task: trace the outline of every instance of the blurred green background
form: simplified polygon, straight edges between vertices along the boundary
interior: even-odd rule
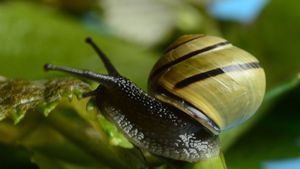
[[[86,36],[91,36],[99,44],[122,74],[146,89],[147,77],[152,67],[168,45],[179,36],[185,34],[200,33],[221,36],[227,39],[231,42],[255,55],[260,61],[265,70],[267,78],[267,96],[258,114],[246,124],[225,133],[222,137],[226,162],[229,169],[293,169],[300,168],[300,112],[299,108],[300,94],[299,84],[300,76],[300,13],[299,9],[300,1],[296,0],[255,0],[251,1],[243,0],[130,0],[31,0],[24,1],[9,0],[0,0],[0,75],[12,79],[28,79],[33,80],[57,77],[66,75],[59,73],[46,74],[42,68],[45,63],[51,63],[89,69],[100,72],[106,72],[93,50],[83,42]],[[31,159],[31,151],[15,143],[7,142],[0,134],[0,168],[37,168],[35,161]],[[43,166],[39,168],[52,168]],[[68,168],[76,168],[74,165]]]

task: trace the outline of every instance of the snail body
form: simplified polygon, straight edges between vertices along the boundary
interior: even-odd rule
[[[219,151],[217,136],[210,132],[204,127],[200,125],[188,115],[169,105],[161,102],[145,93],[128,79],[120,78],[119,87],[112,89],[107,89],[101,86],[98,90],[99,92],[96,96],[96,103],[98,107],[104,114],[107,118],[114,122],[119,129],[123,132],[128,139],[138,147],[157,155],[174,159],[192,162],[218,155]]]
[[[96,50],[108,71],[108,75],[100,74],[85,70],[80,70],[66,67],[47,64],[45,66],[45,70],[54,70],[67,72],[73,74],[94,80],[100,83],[97,89],[85,95],[95,97],[97,106],[106,117],[113,122],[128,139],[139,148],[144,149],[154,154],[172,159],[192,162],[218,155],[219,153],[218,134],[223,130],[244,120],[248,118],[254,113],[261,102],[264,91],[264,82],[259,82],[257,85],[256,78],[260,78],[264,81],[264,74],[256,59],[240,49],[230,46],[225,47],[228,50],[220,64],[216,58],[215,63],[207,58],[199,55],[209,54],[212,59],[222,54],[218,53],[220,49],[212,48],[213,43],[219,45],[220,38],[198,35],[194,35],[180,38],[168,48],[166,54],[155,65],[149,78],[149,95],[128,79],[121,76],[101,50],[88,37],[87,41]],[[229,55],[234,54],[235,50],[244,59],[231,59]],[[203,63],[199,59],[206,58],[207,63]],[[214,91],[201,94],[211,88]],[[260,93],[256,94],[246,93],[249,92],[255,92],[255,90]],[[215,99],[216,103],[206,103]],[[203,73],[210,71],[210,74],[203,75]],[[231,82],[226,84],[224,80],[228,80]],[[221,89],[216,86],[209,85],[220,85]],[[216,98],[219,93],[221,98]],[[224,46],[228,44],[228,42],[224,42]],[[197,54],[195,51],[203,51]],[[230,104],[228,108],[226,108],[226,104]],[[223,73],[215,70],[220,69]],[[238,92],[243,92],[239,96]],[[227,98],[227,96],[232,97],[237,98]],[[238,101],[244,97],[243,101]],[[257,101],[254,97],[259,97]],[[244,78],[245,74],[249,77]],[[222,66],[217,65],[224,63]],[[219,113],[215,116],[212,114]],[[194,53],[193,57],[190,53]],[[239,82],[238,78],[242,78]],[[251,109],[246,111],[243,109]],[[196,81],[194,76],[197,76]],[[242,85],[240,88],[238,84]],[[229,117],[232,115],[236,117]]]

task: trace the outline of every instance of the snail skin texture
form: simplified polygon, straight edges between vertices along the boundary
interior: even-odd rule
[[[234,46],[222,38],[202,35],[187,35],[179,38],[170,46],[155,65],[149,77],[149,95],[125,77],[121,76],[109,60],[90,38],[86,40],[98,53],[108,72],[108,75],[56,65],[46,64],[44,70],[53,70],[66,72],[90,79],[100,83],[97,89],[84,95],[93,97],[104,116],[111,120],[128,139],[136,146],[153,154],[172,159],[193,162],[219,155],[219,148],[218,135],[221,131],[234,126],[246,120],[255,113],[262,101],[265,90],[265,75],[257,59],[245,51]]]

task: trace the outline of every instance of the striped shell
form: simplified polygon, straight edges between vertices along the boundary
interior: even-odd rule
[[[218,135],[221,131],[234,126],[246,120],[256,112],[263,99],[265,91],[265,74],[258,61],[255,57],[243,50],[230,44],[229,42],[219,37],[200,35],[188,35],[178,38],[167,50],[164,56],[160,58],[153,68],[149,78],[149,91],[151,95],[164,102],[172,105],[183,111],[191,116],[214,133]]]

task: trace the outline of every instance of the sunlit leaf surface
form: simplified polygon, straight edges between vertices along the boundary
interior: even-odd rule
[[[63,97],[67,98],[72,100],[73,96],[79,96],[83,93],[89,91],[89,86],[81,81],[74,79],[57,79],[55,80],[27,81],[28,80],[12,80],[0,81],[0,121],[10,116],[14,121],[14,123],[18,123],[25,115],[29,110],[39,110],[47,116],[56,106]]]

